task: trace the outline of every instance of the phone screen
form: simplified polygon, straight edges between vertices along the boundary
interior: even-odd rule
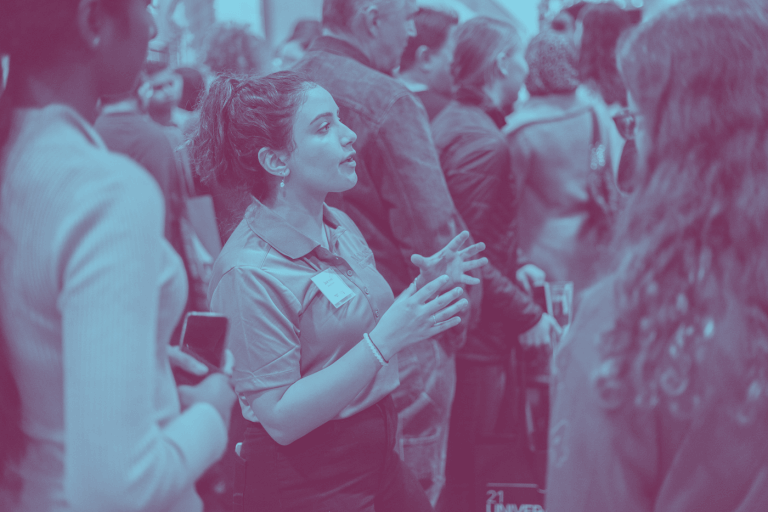
[[[213,313],[189,312],[186,316],[182,331],[182,349],[188,352],[207,363],[216,368],[220,368],[224,351],[228,326],[228,321],[225,316]]]

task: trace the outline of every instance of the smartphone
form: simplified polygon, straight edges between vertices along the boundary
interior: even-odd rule
[[[188,312],[185,317],[181,335],[181,350],[190,355],[208,367],[209,373],[219,371],[223,363],[224,353],[226,346],[226,336],[228,329],[228,321],[225,315],[207,312]],[[175,372],[177,383],[192,384],[200,383],[207,375],[197,376],[183,371]]]

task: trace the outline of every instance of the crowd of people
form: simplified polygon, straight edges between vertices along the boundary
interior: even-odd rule
[[[501,499],[477,496],[482,442],[496,435],[519,447],[534,425],[524,376],[534,371],[548,389],[546,466],[536,479],[550,512],[725,510],[768,510],[768,277],[760,242],[768,207],[768,11],[760,0],[684,0],[652,15],[613,4],[580,2],[561,11],[529,40],[516,22],[483,16],[468,18],[411,0],[322,0],[322,21],[303,20],[274,52],[241,25],[215,26],[201,67],[171,67],[170,55],[147,49],[157,30],[149,0],[10,0],[0,5],[0,55],[4,55],[0,114],[0,510],[27,512],[104,511],[317,511],[468,512],[509,510]],[[184,314],[207,311],[226,317],[229,329],[220,368],[208,367],[180,347]],[[549,285],[566,282],[575,292],[566,323],[552,307]],[[536,465],[523,456],[511,465]]]

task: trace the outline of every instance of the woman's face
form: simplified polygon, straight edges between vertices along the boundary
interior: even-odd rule
[[[500,64],[506,72],[503,79],[504,103],[501,109],[507,114],[512,112],[514,104],[517,100],[521,88],[529,71],[528,65],[525,59],[525,51],[521,44],[516,49],[508,49]]]
[[[355,152],[352,146],[356,139],[356,134],[341,122],[338,113],[338,107],[330,93],[321,87],[317,86],[307,91],[305,103],[297,110],[293,130],[295,150],[284,159],[290,172],[285,181],[285,188],[290,187],[300,193],[311,195],[324,195],[330,192],[342,192],[350,189],[357,183],[356,163],[353,157]]]

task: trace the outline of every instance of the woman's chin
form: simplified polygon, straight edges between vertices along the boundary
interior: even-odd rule
[[[348,183],[348,187],[344,190],[349,190],[354,187],[357,183],[358,179],[358,177],[356,173],[353,168],[351,175],[348,175],[347,177]]]

